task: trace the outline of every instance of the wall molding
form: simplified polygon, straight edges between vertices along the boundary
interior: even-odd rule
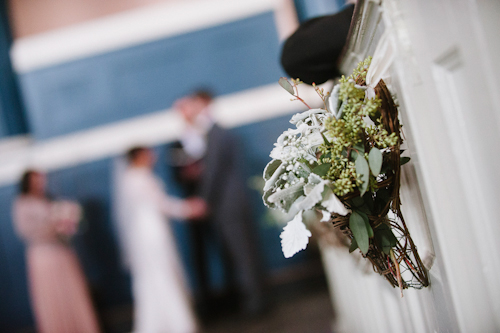
[[[143,116],[131,118],[126,120],[37,142],[26,136],[17,137],[0,141],[0,187],[17,182],[26,168],[34,168],[46,171],[56,170],[122,154],[129,148],[135,145],[142,145],[153,146],[167,143],[174,140],[182,133],[183,123],[180,117],[171,109],[166,109]],[[288,114],[302,111],[306,108],[298,101],[290,102],[289,95],[277,84],[272,84],[218,97],[214,103],[214,117],[223,127],[232,128],[258,122]],[[320,101],[312,87],[303,85],[301,89],[301,97],[307,100]]]
[[[182,34],[215,26],[271,11],[286,11],[287,5],[286,0],[258,0],[248,1],[214,0],[209,1],[199,0],[171,2],[150,5],[82,23],[22,38],[15,40],[11,52],[12,63],[16,72],[23,73],[69,61],[83,58],[116,50],[168,37]],[[279,19],[281,15],[277,14],[279,23],[290,26],[290,20]]]

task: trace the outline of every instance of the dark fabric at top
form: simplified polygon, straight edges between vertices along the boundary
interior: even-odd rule
[[[304,82],[308,84],[314,83],[319,84],[340,75],[337,65],[338,60],[346,41],[354,9],[352,4],[337,14],[319,17],[309,20],[304,23],[288,38],[284,44],[281,56],[281,63],[284,69],[291,78],[299,78]]]

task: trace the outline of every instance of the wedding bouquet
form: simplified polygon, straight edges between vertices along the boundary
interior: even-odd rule
[[[282,210],[295,217],[285,226],[281,236],[282,251],[287,258],[306,248],[311,235],[302,218],[305,211],[314,210],[318,212],[318,220],[331,223],[351,240],[350,252],[359,249],[363,255],[371,261],[376,271],[385,276],[393,286],[419,288],[428,285],[428,278],[406,226],[400,210],[399,190],[400,166],[410,160],[402,156],[400,126],[397,114],[397,108],[390,93],[382,80],[374,87],[365,84],[371,59],[369,58],[359,64],[350,77],[342,77],[330,94],[312,84],[323,102],[323,108],[311,109],[299,95],[298,88],[300,79],[288,81],[285,77],[280,79],[280,85],[298,100],[304,103],[310,110],[292,116],[290,123],[296,126],[280,135],[270,155],[272,159],[264,170],[264,190],[263,201],[268,207]]]
[[[78,225],[82,216],[82,211],[81,206],[77,203],[72,201],[64,200],[52,202],[51,209],[51,217],[55,224],[56,229],[61,237],[65,240],[67,240],[75,234],[78,228]]]

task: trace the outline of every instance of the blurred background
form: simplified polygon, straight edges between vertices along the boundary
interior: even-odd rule
[[[496,60],[500,51],[499,27],[500,3],[496,0],[357,0],[348,41],[337,67],[341,73],[350,73],[357,63],[379,51],[378,58],[384,66],[390,88],[397,100],[409,161],[402,169],[401,201],[403,214],[420,253],[429,268],[430,286],[422,290],[405,290],[404,299],[356,253],[350,254],[344,246],[326,246],[317,236],[334,234],[329,230],[315,231],[308,249],[287,260],[282,255],[279,236],[284,218],[265,209],[261,201],[262,172],[277,136],[290,127],[290,114],[305,110],[276,83],[280,76],[286,76],[279,63],[283,43],[301,23],[318,16],[337,13],[346,8],[343,0],[8,0],[0,0],[0,332],[35,332],[30,304],[24,246],[13,230],[11,208],[22,172],[29,166],[47,172],[50,196],[75,200],[83,206],[84,218],[72,244],[85,271],[99,320],[105,332],[129,332],[132,327],[132,302],[130,276],[120,265],[117,238],[112,220],[112,183],[117,161],[132,145],[152,146],[158,157],[155,173],[162,177],[171,195],[185,195],[173,179],[171,147],[183,130],[181,118],[171,109],[174,101],[200,87],[212,89],[217,96],[212,107],[215,120],[239,139],[254,224],[260,236],[258,247],[264,271],[268,305],[263,316],[246,319],[233,309],[225,260],[217,243],[208,243],[205,250],[211,291],[220,296],[216,313],[202,328],[207,332],[494,332],[500,331],[500,270],[499,247],[500,186],[498,144],[500,137],[500,63]],[[197,293],[193,247],[186,224],[174,220],[172,225],[191,291]],[[335,39],[335,32],[312,33],[326,44]],[[302,97],[308,100],[318,100],[306,86]]]
[[[312,248],[289,259],[283,258],[279,240],[282,226],[262,206],[259,180],[274,142],[280,133],[289,127],[289,114],[302,110],[302,105],[289,102],[289,96],[277,84],[278,77],[285,75],[279,64],[280,45],[297,27],[300,22],[316,16],[339,12],[344,6],[343,0],[265,0],[243,1],[219,0],[69,0],[12,0],[0,2],[0,297],[0,332],[32,332],[34,323],[27,288],[24,247],[12,228],[11,205],[17,193],[17,183],[22,172],[28,167],[35,167],[48,173],[49,192],[53,197],[74,199],[83,205],[84,221],[73,242],[87,277],[100,320],[106,332],[125,332],[131,329],[132,304],[129,275],[120,267],[116,237],[111,220],[112,171],[115,159],[135,144],[151,145],[159,156],[156,171],[166,183],[170,194],[182,196],[182,192],[172,180],[168,150],[169,144],[181,132],[180,119],[170,110],[174,101],[198,87],[210,87],[217,95],[214,110],[217,121],[232,131],[240,140],[255,222],[260,234],[259,250],[264,267],[266,284],[272,292],[269,297],[271,310],[278,306],[277,315],[288,316],[297,312],[296,308],[279,309],[280,305],[307,298],[319,304],[317,311],[311,311],[311,303],[304,302],[303,307],[310,307],[307,315],[324,331],[328,331],[333,317],[318,251]],[[206,248],[212,289],[224,294],[227,280],[217,244]],[[190,240],[182,223],[173,223],[178,245],[191,286],[195,291]],[[244,327],[245,321],[215,320],[207,328],[219,332]]]

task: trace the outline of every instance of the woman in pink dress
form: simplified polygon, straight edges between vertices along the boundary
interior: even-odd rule
[[[23,176],[20,186],[20,194],[13,205],[13,215],[15,229],[26,245],[26,259],[30,293],[32,306],[36,321],[37,328],[40,333],[92,333],[100,331],[92,304],[84,275],[74,252],[68,244],[68,240],[76,231],[80,215],[80,208],[76,203],[65,201],[53,202],[46,197],[45,188],[46,179],[44,174],[36,171],[27,171]]]

